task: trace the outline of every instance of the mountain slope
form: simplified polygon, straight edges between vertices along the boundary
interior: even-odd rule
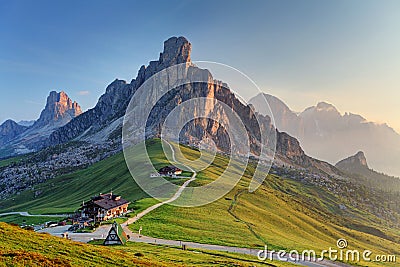
[[[17,136],[21,134],[28,129],[28,127],[20,125],[14,121],[12,120],[7,120],[2,124],[0,126],[0,144],[1,146],[5,144],[16,137]]]
[[[284,131],[298,139],[303,148],[308,155],[323,160],[327,161],[333,164],[355,151],[362,150],[368,155],[370,164],[373,168],[393,175],[400,176],[400,135],[391,128],[385,124],[378,124],[368,121],[360,115],[349,113],[341,114],[332,104],[321,102],[314,106],[307,108],[302,112],[298,114],[292,111],[281,101],[275,97],[267,94],[255,96],[249,102],[253,104],[256,110],[262,114],[267,114],[271,113],[265,106],[261,100],[264,96],[269,104],[275,120],[277,127],[280,131]]]
[[[161,207],[131,226],[136,233],[141,225],[145,235],[178,240],[249,247],[261,247],[266,243],[272,249],[314,249],[318,251],[335,245],[338,238],[346,238],[353,248],[371,249],[376,253],[392,253],[399,249],[399,236],[395,234],[399,226],[386,227],[393,222],[384,216],[379,217],[374,213],[385,215],[388,209],[387,204],[375,192],[357,190],[347,195],[348,190],[354,190],[355,186],[345,181],[330,180],[320,177],[315,184],[302,180],[281,177],[273,175],[268,177],[259,190],[253,193],[248,193],[248,186],[254,166],[249,166],[243,178],[232,191],[217,201],[205,206],[192,208],[175,207],[166,205]],[[122,154],[118,154],[81,171],[58,177],[6,201],[0,201],[1,210],[27,210],[33,213],[59,213],[70,212],[78,208],[83,199],[88,199],[91,195],[108,191],[112,187],[113,191],[132,201],[136,201],[133,206],[137,210],[149,201],[130,176]],[[223,156],[218,156],[218,164],[213,163],[208,169],[198,173],[199,180],[205,177],[212,181],[222,173],[229,159]],[[168,164],[162,151],[160,140],[150,140],[148,144],[148,152],[157,167]],[[196,156],[198,152],[182,145],[182,153],[186,156]],[[371,204],[358,201],[364,198],[376,202],[375,209],[368,209]],[[336,187],[343,190],[336,192],[328,190]],[[35,197],[34,191],[43,191]],[[398,221],[398,217],[394,217],[392,221]],[[275,169],[280,172],[285,169]],[[143,155],[137,155],[140,159]]]

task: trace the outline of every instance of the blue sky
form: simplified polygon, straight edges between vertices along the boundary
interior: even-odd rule
[[[0,91],[0,122],[10,118],[17,120],[37,118],[45,103],[45,98],[51,90],[64,90],[85,109],[92,108],[109,83],[116,78],[130,80],[135,77],[140,66],[158,58],[164,40],[171,36],[186,36],[193,45],[192,59],[215,61],[230,65],[246,73],[265,91],[281,98],[294,110],[299,111],[320,101],[332,102],[339,110],[361,114],[372,121],[386,122],[400,132],[400,89],[400,0],[338,0],[324,1],[314,0],[294,1],[62,1],[0,1]]]

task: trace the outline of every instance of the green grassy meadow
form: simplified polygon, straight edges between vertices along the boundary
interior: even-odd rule
[[[27,211],[33,214],[51,214],[68,213],[72,212],[78,208],[82,202],[88,200],[92,196],[101,193],[109,192],[112,190],[127,199],[133,201],[147,197],[147,196],[136,184],[134,180],[131,176],[126,166],[123,155],[120,153],[107,159],[97,163],[86,169],[69,174],[60,176],[53,179],[42,184],[35,186],[35,190],[43,192],[38,197],[34,198],[34,190],[28,190],[21,193],[21,194],[10,199],[0,201],[0,209],[2,212],[11,211]]]
[[[336,241],[340,238],[344,238],[348,241],[350,249],[369,250],[376,254],[400,254],[400,230],[387,227],[380,219],[365,211],[360,211],[346,203],[347,209],[342,211],[338,206],[343,203],[341,197],[311,185],[273,175],[269,175],[257,191],[253,193],[247,192],[254,166],[249,165],[243,177],[232,191],[217,201],[204,206],[188,208],[163,205],[129,226],[135,233],[141,226],[143,235],[168,239],[232,246],[262,248],[266,243],[270,249],[298,250],[311,249],[318,251],[336,246]],[[27,191],[11,199],[0,201],[0,211],[27,211],[38,214],[71,212],[78,208],[81,202],[93,195],[110,190],[133,202],[130,206],[137,213],[159,201],[148,197],[137,185],[129,172],[122,154],[117,154],[86,169],[58,177],[36,187],[44,192],[35,199],[32,191]],[[199,173],[191,186],[203,185],[213,181],[225,170],[229,159],[218,154],[212,165]],[[156,168],[169,164],[161,148],[160,140],[149,140],[148,151]],[[184,146],[180,146],[185,157],[191,159],[199,159],[199,152]],[[368,266],[396,266],[396,263],[361,262],[357,265]],[[145,166],[138,164],[136,171],[147,171]],[[136,154],[132,156],[139,159],[144,155]]]

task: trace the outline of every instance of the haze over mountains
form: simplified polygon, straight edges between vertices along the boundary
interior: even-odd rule
[[[391,175],[400,176],[400,135],[387,125],[369,122],[360,115],[349,113],[341,114],[332,104],[321,102],[314,106],[310,107],[299,113],[294,112],[282,101],[276,97],[268,94],[263,94],[269,104],[274,117],[277,128],[297,138],[307,154],[334,164],[340,160],[359,151],[364,151],[369,161],[372,168]],[[254,105],[255,109],[262,114],[270,114],[261,95],[258,95],[250,100],[250,103]]]

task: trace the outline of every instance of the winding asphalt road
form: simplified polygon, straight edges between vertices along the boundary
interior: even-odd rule
[[[38,215],[30,214],[27,212],[9,212],[5,213],[0,213],[0,216],[15,215],[19,215],[29,217],[65,217],[68,215],[64,214],[53,214],[55,215],[47,214],[40,214]]]

